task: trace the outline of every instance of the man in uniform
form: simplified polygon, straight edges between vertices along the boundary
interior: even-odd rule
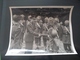
[[[46,17],[44,19],[43,29],[43,33],[41,34],[48,34],[43,36],[43,41],[45,49],[46,51],[47,49],[47,41],[49,40],[48,33],[48,23],[49,19],[50,18]]]
[[[36,46],[37,46],[36,49],[42,49],[42,44],[43,46],[42,42],[43,43],[42,39],[43,39],[41,36],[41,35],[43,31],[43,22],[41,18],[41,16],[37,16],[36,19],[36,27],[35,32],[39,33],[39,36],[36,36],[34,37]]]
[[[36,20],[34,23],[34,18],[33,20],[32,16],[29,15],[28,18],[26,25],[26,30],[24,35],[25,43],[25,48],[29,50],[32,50],[33,48],[34,35],[35,36],[40,36],[38,35],[40,34],[35,32],[36,26]]]
[[[63,41],[62,39],[64,46],[65,51],[66,49],[66,52],[71,52],[71,47],[70,36],[70,32],[69,25],[69,21],[67,20],[66,19],[64,23],[65,25],[63,31]]]
[[[11,39],[13,40],[12,44],[13,43],[11,47],[11,49],[21,49],[22,42],[23,38],[23,28],[24,24],[23,26],[24,20],[22,19],[23,17],[19,15],[14,16],[16,17],[13,16],[13,20],[14,18],[12,25],[12,34]]]

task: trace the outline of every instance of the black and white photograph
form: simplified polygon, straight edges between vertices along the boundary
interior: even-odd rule
[[[73,54],[77,54],[77,53],[74,46],[74,42],[72,28],[72,24],[71,20],[72,21],[71,17],[72,17],[73,6],[15,6],[13,7],[9,7],[10,11],[10,18],[11,16],[10,20],[11,22],[10,27],[9,44],[8,49],[5,55],[6,56],[26,56],[30,55],[28,56],[39,55],[64,55]]]

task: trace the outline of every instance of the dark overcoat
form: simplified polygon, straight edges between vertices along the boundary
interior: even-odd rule
[[[63,35],[62,40],[64,44],[70,44],[71,43],[70,40],[70,36],[69,27],[64,26],[63,31]]]
[[[35,32],[35,28],[36,28],[35,24],[34,24],[31,22],[26,25],[26,29],[27,29],[25,33],[26,33],[25,36],[25,41],[26,49],[30,49],[29,50],[31,49],[32,51],[33,46],[34,36],[37,36],[39,34]]]

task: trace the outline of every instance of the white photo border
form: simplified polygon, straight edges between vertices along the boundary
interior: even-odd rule
[[[11,40],[11,36],[12,32],[11,34],[12,30],[12,8],[71,8],[70,11],[69,16],[69,20],[70,32],[71,45],[72,47],[73,53],[49,53],[45,54],[47,53],[43,54],[10,54],[6,53],[5,56],[35,56],[48,55],[70,55],[77,54],[77,53],[74,46],[73,39],[72,24],[71,22],[72,20],[71,21],[72,13],[74,6],[11,6],[9,7],[10,11],[11,21],[10,30],[9,43],[8,49],[7,52],[9,51],[10,47]]]

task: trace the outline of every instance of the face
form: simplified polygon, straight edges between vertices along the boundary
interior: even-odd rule
[[[20,20],[19,23],[24,23],[26,21],[24,20]]]
[[[37,16],[35,19],[37,23],[38,21],[38,24],[41,19],[41,16]]]
[[[21,20],[21,16],[19,15],[15,15],[14,14],[13,19],[15,22],[19,22]]]
[[[57,18],[53,19],[55,20],[55,24],[59,23],[59,19]]]
[[[31,21],[31,17],[33,16],[29,15],[28,17],[28,21]]]
[[[53,26],[54,22],[53,24],[54,18],[53,17],[49,17],[49,24]]]
[[[30,23],[31,22],[34,24],[37,22],[35,17],[33,17],[30,19]]]
[[[41,16],[37,16],[37,19],[40,20],[41,18]]]
[[[49,18],[47,17],[46,16],[44,20],[46,24],[47,23],[48,23]]]
[[[61,26],[63,23],[64,22],[60,22]]]
[[[69,25],[69,21],[67,20],[64,22],[67,27]]]
[[[34,17],[31,19],[34,21],[37,19]]]
[[[42,20],[40,20],[39,23],[41,26],[43,24]]]
[[[14,21],[17,17],[16,13],[14,16],[13,14],[13,19]]]
[[[20,20],[24,20],[24,16],[23,18],[21,15]]]

